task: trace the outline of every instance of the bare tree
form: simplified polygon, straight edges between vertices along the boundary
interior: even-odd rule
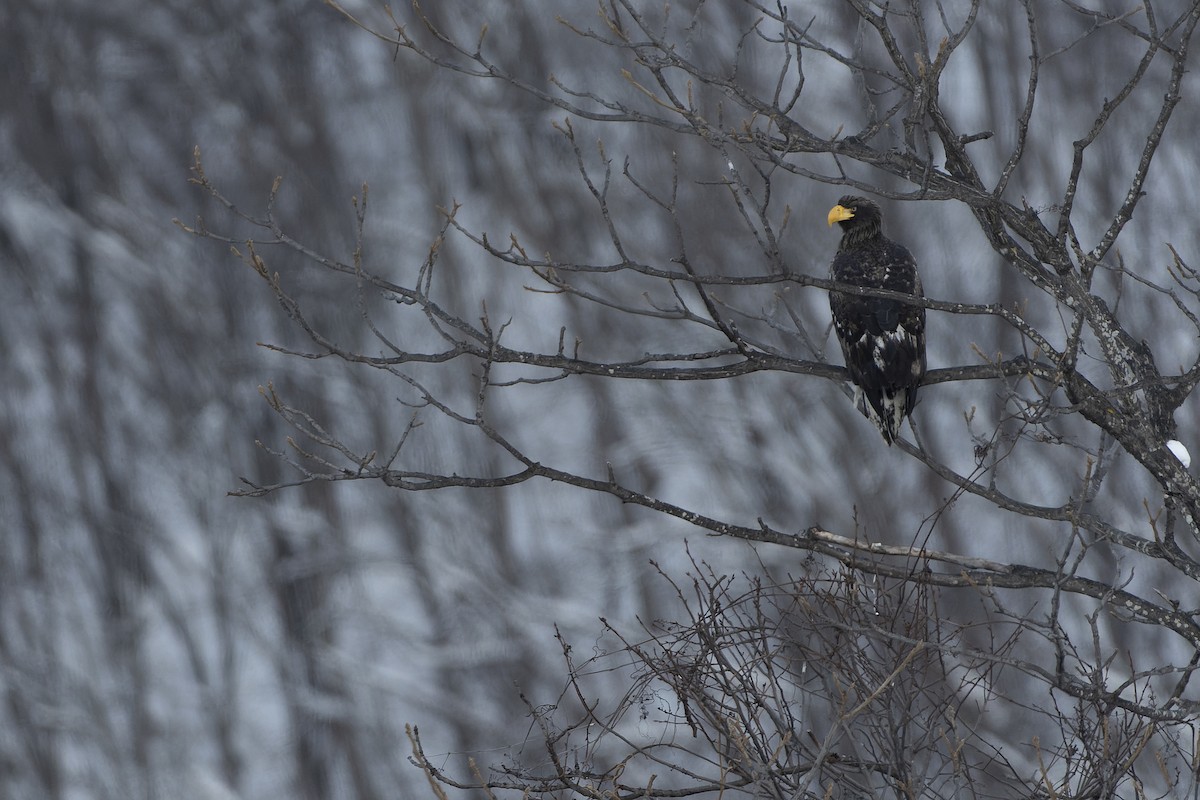
[[[1191,265],[1186,185],[1155,171],[1188,144],[1172,121],[1182,107],[1200,4],[1116,6],[1028,0],[988,19],[980,2],[849,3],[812,19],[788,3],[649,8],[630,0],[603,1],[593,22],[560,19],[561,31],[621,78],[612,82],[563,64],[537,74],[502,25],[431,14],[415,1],[408,17],[372,21],[326,2],[411,63],[495,90],[553,121],[557,142],[530,133],[529,148],[572,167],[591,213],[571,209],[569,226],[493,236],[449,203],[422,264],[396,265],[369,248],[367,186],[355,200],[356,246],[346,259],[318,252],[277,219],[278,180],[260,213],[243,212],[205,172],[197,152],[193,179],[254,235],[252,239],[200,220],[186,230],[233,246],[287,312],[306,344],[270,346],[303,359],[334,358],[383,375],[409,412],[394,437],[369,443],[267,385],[265,401],[295,432],[285,446],[262,445],[295,472],[279,481],[247,480],[246,496],[341,481],[377,481],[400,492],[505,491],[539,480],[605,496],[711,534],[763,545],[763,571],[736,579],[699,564],[677,591],[684,619],[645,623],[640,633],[611,628],[612,650],[580,661],[564,641],[568,691],[549,707],[529,701],[541,751],[453,776],[428,759],[414,730],[414,758],[441,797],[452,787],[516,796],[673,797],[737,792],[770,797],[1193,796],[1197,790],[1195,725],[1200,699],[1191,680],[1200,658],[1195,585],[1200,573],[1200,492],[1181,441],[1194,433],[1200,274]],[[898,467],[924,473],[878,495],[877,505],[903,502],[919,522],[838,530],[785,504],[756,515],[674,501],[656,466],[621,469],[595,452],[572,457],[543,447],[537,425],[552,426],[570,387],[584,381],[662,385],[751,380],[784,399],[793,384],[844,389],[845,369],[828,359],[827,291],[917,300],[827,280],[818,234],[780,198],[823,185],[844,186],[888,200],[888,219],[912,240],[940,237],[972,275],[927,282],[925,305],[947,366],[931,368]],[[332,334],[277,263],[294,254],[339,281],[362,326],[357,342]],[[847,487],[880,445],[855,433],[833,469]],[[501,270],[512,291],[474,298],[444,289]],[[592,694],[591,676],[630,669],[629,693],[617,699]],[[466,463],[427,457],[448,430],[473,442]],[[521,203],[528,175],[487,161]],[[821,414],[800,409],[794,436],[815,440]],[[986,384],[991,411],[954,393],[969,382]],[[1102,89],[1068,107],[1061,99],[1084,78]],[[1133,213],[1149,206],[1164,227],[1136,233]],[[835,416],[838,428],[863,427],[846,401]],[[705,247],[714,225],[728,238],[720,251]],[[939,223],[914,230],[915,214]],[[1139,246],[1161,233],[1159,252]]]

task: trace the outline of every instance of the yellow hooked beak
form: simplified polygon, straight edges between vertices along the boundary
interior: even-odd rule
[[[829,211],[827,218],[829,227],[836,222],[844,221],[854,217],[854,211],[840,205],[836,205]]]

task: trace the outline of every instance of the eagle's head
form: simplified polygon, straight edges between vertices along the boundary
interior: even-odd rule
[[[862,197],[848,195],[841,198],[828,214],[827,221],[830,226],[836,222],[842,227],[844,240],[848,242],[858,242],[880,234],[882,225],[880,209],[874,202]]]

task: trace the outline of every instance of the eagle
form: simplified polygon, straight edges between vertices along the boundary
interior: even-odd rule
[[[917,398],[917,391],[926,372],[925,307],[900,300],[832,291],[829,295],[834,327],[854,389],[854,399],[859,411],[877,426],[889,446],[895,441],[904,418],[912,412]],[[832,280],[864,289],[883,289],[923,298],[916,262],[909,249],[883,236],[880,207],[870,200],[855,196],[843,196],[827,215],[828,225],[840,224],[843,235],[829,273]]]

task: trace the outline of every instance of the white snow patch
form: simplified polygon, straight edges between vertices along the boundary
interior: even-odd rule
[[[1183,465],[1186,468],[1190,467],[1191,459],[1190,454],[1186,447],[1178,440],[1170,440],[1166,442],[1166,446],[1171,452]]]

